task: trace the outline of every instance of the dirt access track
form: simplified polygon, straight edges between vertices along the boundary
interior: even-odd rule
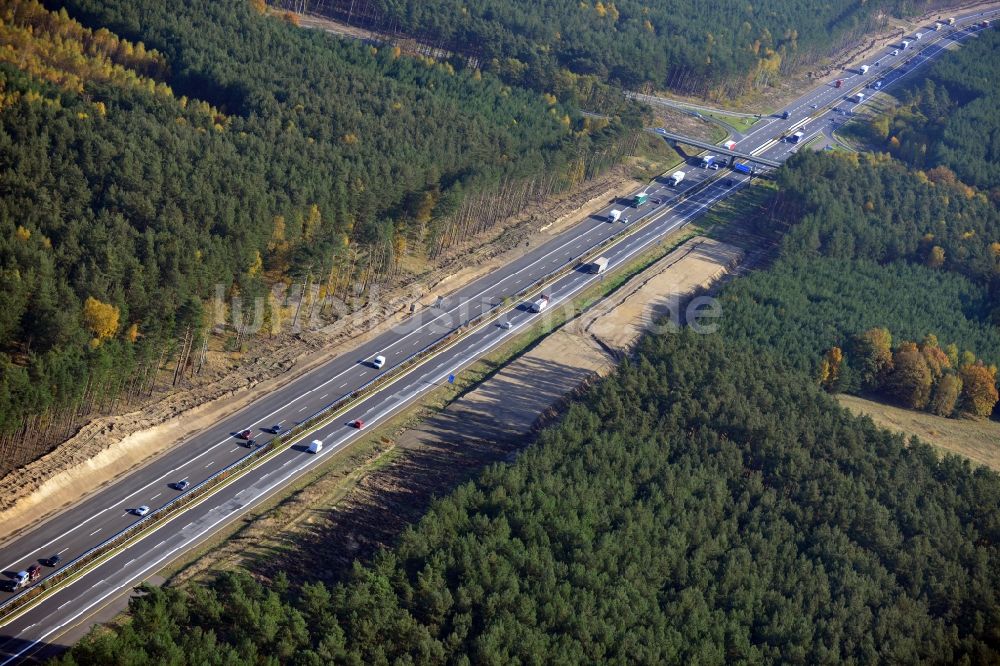
[[[315,480],[251,519],[215,548],[200,556],[170,580],[173,585],[220,568],[245,567],[267,576],[283,570],[293,579],[299,576],[333,582],[341,578],[354,561],[393,543],[399,532],[424,514],[430,502],[493,462],[509,459],[533,439],[531,433],[557,414],[565,401],[598,377],[609,373],[663,314],[731,273],[747,254],[737,246],[703,237],[695,237],[622,285],[610,295],[545,338],[440,411],[377,438],[366,451],[363,444],[356,453],[367,460],[348,460],[336,469],[318,472]]]

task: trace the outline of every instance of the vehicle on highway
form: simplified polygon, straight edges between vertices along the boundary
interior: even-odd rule
[[[640,207],[646,203],[649,197],[648,193],[643,192],[636,195],[633,199],[632,206],[636,208]]]
[[[588,265],[588,271],[593,274],[601,274],[606,271],[609,263],[609,259],[603,256],[596,259],[595,261]]]
[[[255,439],[249,439],[247,440],[246,441],[246,446],[251,449],[255,447],[257,443]]]
[[[142,505],[132,510],[134,514],[140,517],[146,516],[150,511],[150,507],[146,505]]]
[[[655,205],[660,205],[663,203],[663,199],[659,197],[656,197],[650,200]]]
[[[787,137],[786,141],[787,143],[796,144],[804,138],[804,132],[800,131],[796,131],[792,136]]]
[[[781,118],[786,120],[790,117],[790,113],[787,111],[783,111],[781,115]]]
[[[377,369],[382,368],[386,362],[386,358],[382,355],[377,355],[372,361],[372,366]]]
[[[29,575],[27,571],[20,571],[15,574],[12,586],[12,590],[16,590],[27,585],[29,581]]]
[[[621,218],[622,214],[622,210],[613,209],[608,213],[607,221],[612,223],[617,222]]]
[[[839,79],[835,81],[834,86],[836,88],[842,88],[844,84],[844,80],[843,79]]]
[[[737,163],[733,165],[733,170],[739,173],[748,174],[753,174],[753,169],[749,165],[742,163]]]
[[[237,435],[241,438],[248,440],[252,437],[252,433],[253,434],[251,429],[246,429],[242,431]]]
[[[899,50],[898,49],[894,49],[890,54],[890,56],[896,56],[899,54]]]
[[[365,427],[365,423],[362,419],[358,419],[354,421],[353,421],[351,425],[355,428],[359,430],[363,429]]]
[[[511,329],[512,327],[512,322],[508,320],[504,320],[500,325],[500,328],[507,330]]]
[[[546,309],[548,305],[550,300],[548,295],[542,294],[539,299],[533,302],[530,307],[531,312],[539,313]]]
[[[32,582],[36,581],[40,579],[42,575],[42,570],[40,564],[35,564],[28,568],[27,572],[28,576],[28,582]]]
[[[46,565],[50,567],[56,567],[62,559],[61,555],[55,554],[45,560]]]
[[[676,187],[682,182],[685,177],[685,172],[681,171],[676,171],[668,178],[668,183],[672,186]]]
[[[282,426],[279,424],[275,424],[266,429],[269,433],[276,435],[282,431]]]
[[[323,442],[320,440],[313,440],[309,446],[307,450],[308,453],[315,454],[319,453],[323,447]]]
[[[728,188],[732,188],[735,184],[735,181],[732,179],[726,179],[723,183],[724,187]]]
[[[185,479],[172,484],[174,488],[179,491],[183,491],[187,489],[190,485],[189,481]]]
[[[818,108],[818,104],[812,104],[811,107],[812,109],[816,109]]]

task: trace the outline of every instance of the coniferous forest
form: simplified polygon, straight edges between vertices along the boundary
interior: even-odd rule
[[[10,444],[55,423],[145,392],[159,366],[203,334],[208,300],[221,288],[227,297],[259,295],[269,283],[313,280],[341,298],[394,275],[405,254],[432,255],[474,230],[454,214],[468,198],[492,192],[556,191],[612,165],[636,117],[587,120],[576,108],[500,82],[495,76],[297,28],[246,0],[211,2],[113,2],[12,0],[0,11],[0,212],[0,441]],[[17,458],[6,448],[0,455],[7,464]],[[479,226],[495,219],[476,214]]]
[[[878,150],[884,150],[915,167],[923,169],[945,166],[955,173],[962,182],[993,192],[994,202],[1000,189],[1000,93],[996,84],[1000,71],[1000,31],[986,30],[964,43],[962,47],[937,61],[923,77],[914,80],[899,93],[893,93],[901,102],[892,111],[877,118],[871,123],[859,124],[857,130]]]
[[[946,166],[918,172],[887,156],[805,153],[797,154],[779,174],[779,190],[770,217],[760,224],[760,231],[781,237],[781,255],[770,269],[734,282],[723,293],[723,329],[729,337],[782,358],[793,367],[810,372],[828,390],[873,393],[912,408],[925,409],[943,416],[990,416],[998,401],[997,364],[1000,360],[1000,214],[992,197],[959,181]]]
[[[454,50],[472,57],[509,82],[547,91],[571,92],[583,80],[611,81],[632,89],[644,84],[704,95],[731,96],[775,82],[782,73],[811,64],[839,48],[855,45],[865,33],[884,27],[887,13],[896,16],[927,11],[929,3],[918,4],[888,0],[811,2],[800,0],[764,0],[752,3],[727,0],[707,2],[616,0],[503,0],[279,0],[275,5],[323,14],[392,34],[399,32],[439,48]]]
[[[152,663],[247,664],[267,659],[296,664],[365,663],[665,663],[994,662],[1000,659],[999,612],[1000,477],[954,457],[939,458],[926,444],[904,441],[843,410],[806,376],[719,336],[700,336],[687,331],[645,339],[634,360],[600,383],[513,464],[495,466],[436,505],[394,548],[332,590],[319,583],[290,584],[282,575],[268,585],[241,573],[223,573],[212,585],[151,590],[132,602],[132,619],[121,629],[93,633],[61,660],[62,664]]]
[[[944,160],[923,172],[885,155],[814,154],[804,150],[778,172],[776,193],[754,231],[780,242],[774,263],[723,288],[720,332],[701,336],[687,329],[647,336],[616,373],[596,383],[511,464],[495,465],[439,502],[390,549],[353,568],[338,585],[228,571],[208,583],[156,588],[132,600],[129,619],[91,634],[57,661],[67,666],[116,663],[230,664],[443,663],[993,663],[1000,661],[1000,475],[886,431],[840,408],[830,391],[870,393],[943,416],[988,418],[997,403],[996,365],[1000,360],[1000,222],[995,195],[964,182]],[[231,61],[200,61],[168,37],[171,18],[152,12],[143,53],[133,46],[127,75],[112,69],[102,84],[111,91],[151,88],[167,105],[205,67],[218,82],[239,78]],[[205,141],[228,141],[234,127],[254,138],[269,117],[251,82],[186,106],[177,127],[202,127]],[[107,311],[111,298],[80,301],[84,349],[103,350],[130,317]],[[487,76],[410,63],[429,83],[497,86],[498,113],[517,100],[523,110],[540,101]],[[559,106],[554,125],[538,125],[562,138],[538,159],[554,159],[576,141],[613,140],[629,121],[594,130]],[[132,6],[84,2],[83,22],[104,21],[126,39],[141,30]],[[61,84],[50,77],[46,86],[12,75],[8,88],[51,109],[65,106],[45,102]],[[297,231],[286,238],[308,238],[315,218],[306,207],[299,221],[265,197],[260,207]],[[263,270],[273,267],[296,243],[278,252],[273,225],[259,229]],[[359,49],[351,63],[395,73],[400,62]],[[14,227],[11,238],[42,253],[50,236]],[[156,80],[168,68],[174,90],[156,93]],[[367,227],[351,207],[352,234]],[[249,285],[255,272],[247,270],[233,282]],[[223,126],[197,125],[206,113]],[[273,138],[289,133],[284,115]],[[296,93],[275,102],[283,113]],[[200,46],[212,40],[202,35],[188,37]],[[421,215],[399,218],[418,225]]]

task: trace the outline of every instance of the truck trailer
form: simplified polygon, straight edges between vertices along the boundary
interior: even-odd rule
[[[676,171],[669,177],[668,181],[670,185],[676,187],[682,182],[685,177],[685,173],[682,171]]]
[[[649,193],[640,193],[635,196],[632,203],[633,207],[638,208],[646,203],[649,197]]]
[[[549,296],[542,294],[539,299],[533,302],[530,308],[531,312],[536,313],[540,313],[548,307],[549,301]]]
[[[607,220],[609,222],[617,222],[621,218],[622,214],[622,210],[612,209],[608,215]]]
[[[865,74],[869,71],[870,67],[869,65],[863,65],[859,67],[860,74],[864,75]]]
[[[609,261],[607,257],[602,257],[598,258],[588,266],[589,272],[593,274],[601,274],[605,272],[608,266]]]

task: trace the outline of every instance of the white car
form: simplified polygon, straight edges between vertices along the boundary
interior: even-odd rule
[[[512,323],[508,319],[500,324],[501,329],[511,329],[512,327]]]
[[[150,507],[146,505],[142,505],[137,508],[133,509],[133,513],[139,517],[143,517],[147,515],[150,511]]]
[[[386,358],[382,355],[378,355],[373,359],[372,364],[373,368],[379,369],[383,367],[386,362]]]

